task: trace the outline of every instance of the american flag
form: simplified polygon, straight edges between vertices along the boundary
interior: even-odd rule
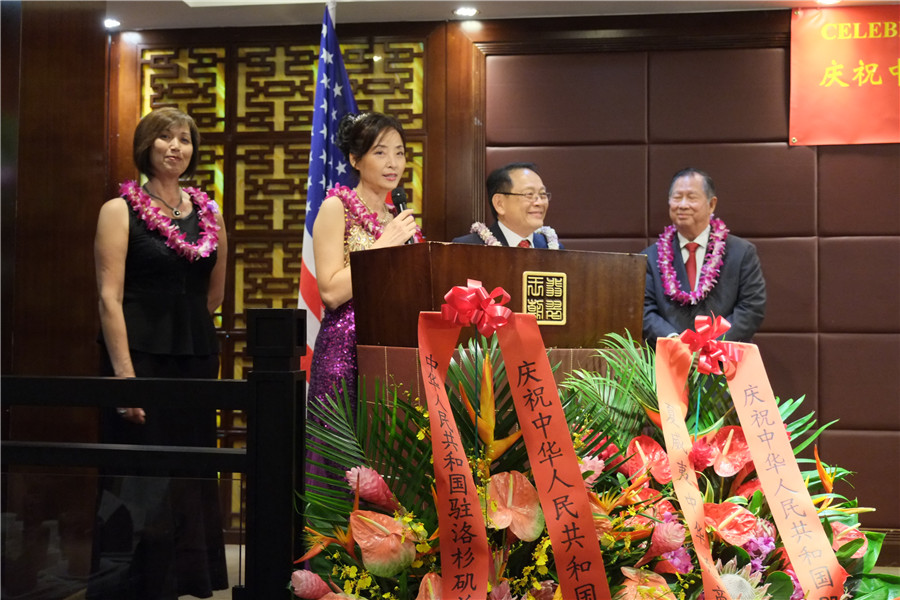
[[[318,292],[313,251],[312,235],[314,222],[327,190],[338,183],[352,185],[352,172],[341,151],[335,144],[338,125],[344,114],[358,112],[329,10],[326,8],[323,20],[314,107],[307,189],[306,214],[302,250],[302,263],[299,289],[298,308],[306,310],[307,353],[301,362],[301,368],[308,374],[315,340],[318,333],[323,312],[323,305]]]

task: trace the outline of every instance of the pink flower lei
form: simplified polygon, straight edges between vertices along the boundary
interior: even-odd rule
[[[674,301],[684,305],[695,305],[705,298],[716,285],[724,257],[726,239],[729,231],[722,220],[713,217],[710,222],[711,230],[706,254],[700,273],[699,281],[696,289],[691,292],[681,291],[673,264],[673,252],[676,229],[674,225],[667,226],[659,238],[657,243],[658,257],[658,265],[665,295]]]
[[[120,193],[129,203],[132,208],[141,217],[149,231],[157,231],[165,240],[165,244],[179,255],[193,262],[202,257],[208,257],[217,247],[219,226],[216,217],[218,206],[203,192],[195,188],[185,188],[196,208],[199,220],[200,234],[196,244],[185,241],[186,234],[173,224],[171,219],[161,213],[160,209],[152,205],[150,196],[134,181],[126,181],[120,187]]]
[[[484,241],[485,245],[492,246],[502,246],[498,239],[493,235],[487,226],[480,222],[474,222],[470,229],[470,233],[475,233]],[[542,234],[546,237],[548,244],[548,249],[554,250],[559,249],[559,243],[558,236],[553,228],[546,226],[543,226],[534,232]]]
[[[343,205],[350,219],[345,220],[345,231],[347,234],[354,223],[358,224],[362,227],[377,240],[382,234],[384,230],[383,226],[379,221],[375,213],[369,210],[354,190],[340,184],[336,184],[332,189],[327,192],[326,197],[335,196],[341,199]]]

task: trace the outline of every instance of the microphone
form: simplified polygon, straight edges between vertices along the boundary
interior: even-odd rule
[[[398,214],[407,208],[407,197],[405,191],[402,187],[398,187],[391,191],[391,198],[392,202],[396,208]],[[405,244],[414,244],[414,236],[405,242]]]

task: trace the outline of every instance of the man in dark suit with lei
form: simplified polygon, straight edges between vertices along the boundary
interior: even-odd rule
[[[766,288],[758,255],[753,244],[729,233],[724,223],[712,215],[718,201],[711,176],[697,169],[687,167],[674,175],[669,191],[669,213],[673,224],[665,229],[657,242],[641,252],[648,256],[643,321],[643,335],[646,342],[655,348],[657,338],[677,335],[689,328],[693,330],[696,315],[723,316],[732,326],[723,338],[729,341],[749,342],[762,323],[766,304]]]
[[[531,163],[511,163],[493,171],[487,179],[487,191],[494,222],[489,228],[479,221],[473,224],[469,234],[452,239],[454,243],[481,244],[495,246],[513,246],[546,249],[558,249],[562,247],[554,230],[544,225],[544,219],[549,208],[551,194],[546,189],[535,165]]]

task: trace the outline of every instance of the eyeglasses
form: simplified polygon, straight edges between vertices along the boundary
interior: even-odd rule
[[[518,196],[524,198],[529,202],[534,202],[539,199],[543,201],[550,202],[552,195],[550,192],[545,191],[543,192],[537,192],[517,193],[507,192],[509,193],[500,192],[501,195]]]

